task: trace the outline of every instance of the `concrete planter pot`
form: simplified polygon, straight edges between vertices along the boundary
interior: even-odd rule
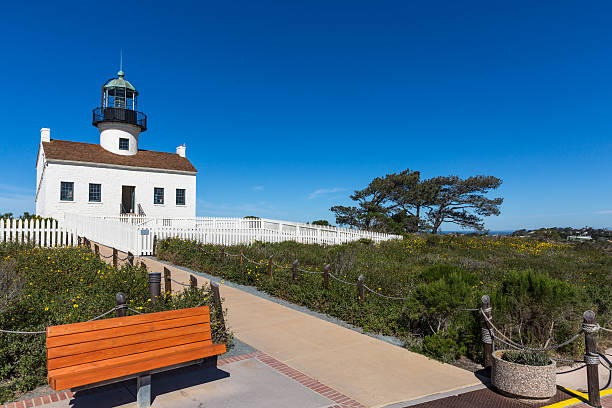
[[[492,369],[491,376],[493,386],[504,394],[509,396],[530,399],[548,399],[552,397],[556,394],[556,364],[553,360],[548,366],[532,366],[524,365],[502,360],[502,354],[510,350],[499,350],[493,353]]]

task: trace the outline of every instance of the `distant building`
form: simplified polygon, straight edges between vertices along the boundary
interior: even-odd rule
[[[567,240],[572,241],[587,241],[592,240],[592,237],[587,235],[582,235],[580,236],[569,236],[568,235]]]
[[[36,215],[63,219],[65,212],[99,216],[142,215],[157,217],[196,217],[196,170],[187,158],[185,145],[178,146],[175,153],[169,153],[139,149],[139,135],[147,129],[147,118],[145,114],[137,111],[138,92],[124,77],[123,71],[118,71],[118,77],[106,82],[102,87],[101,106],[93,110],[93,125],[100,130],[100,144],[93,144],[51,139],[50,128],[42,128],[37,160]]]

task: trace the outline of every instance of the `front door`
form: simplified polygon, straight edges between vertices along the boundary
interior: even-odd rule
[[[127,213],[135,213],[135,186],[122,186],[122,212]]]

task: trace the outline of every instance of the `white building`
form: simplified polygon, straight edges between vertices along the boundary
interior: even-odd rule
[[[65,213],[102,216],[116,216],[134,214],[155,217],[196,217],[196,170],[187,158],[185,145],[178,146],[175,154],[139,149],[139,135],[146,130],[147,115],[137,111],[137,91],[124,77],[124,73],[119,70],[117,78],[108,81],[102,86],[102,106],[93,110],[93,124],[100,130],[100,144],[93,144],[51,139],[50,128],[41,128],[41,137],[36,165],[37,170],[36,215],[62,220]]]

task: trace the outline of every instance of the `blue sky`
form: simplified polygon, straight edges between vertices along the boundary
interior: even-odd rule
[[[149,116],[149,128],[141,137],[141,148],[172,152],[179,143],[187,143],[187,155],[198,170],[198,216],[255,216],[300,221],[334,218],[328,209],[335,204],[348,204],[350,191],[364,187],[372,178],[408,168],[421,171],[423,176],[491,174],[504,180],[496,194],[505,198],[501,216],[486,219],[486,227],[494,230],[545,226],[612,227],[612,29],[609,23],[612,6],[609,2],[354,1],[254,1],[130,3],[42,2],[35,4],[8,3],[0,14],[2,97],[0,101],[0,212],[34,211],[35,161],[40,127],[50,127],[52,138],[98,143],[98,130],[91,125],[91,110],[99,104],[100,86],[118,70],[119,50],[123,48],[126,77],[140,92],[139,108]]]

